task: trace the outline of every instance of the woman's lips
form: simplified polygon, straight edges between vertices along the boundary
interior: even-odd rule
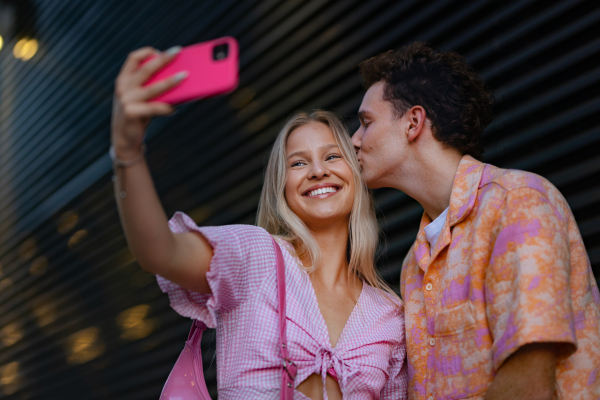
[[[321,188],[315,189],[306,193],[305,196],[309,197],[310,198],[325,198],[330,197],[334,195],[342,189],[334,186],[327,186]]]
[[[328,191],[332,191],[331,188],[338,190],[342,190],[342,186],[338,184],[330,182],[321,182],[323,183],[316,184],[310,187],[303,192],[302,196],[308,196],[311,192],[314,196],[315,194],[313,192],[319,189],[328,189]]]

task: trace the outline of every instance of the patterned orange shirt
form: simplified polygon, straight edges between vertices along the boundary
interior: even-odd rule
[[[423,228],[432,221],[427,214],[423,215],[417,239],[404,261],[401,278],[401,291],[405,306],[405,319],[410,399],[483,399],[497,371],[508,357],[525,344],[537,342],[557,342],[558,346],[556,399],[600,399],[600,296],[578,228],[566,200],[552,184],[535,174],[514,170],[505,170],[481,163],[466,155],[461,161],[454,179],[448,217],[435,247],[431,252]]]

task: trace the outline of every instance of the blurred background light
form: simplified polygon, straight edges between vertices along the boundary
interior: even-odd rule
[[[48,259],[45,257],[41,256],[34,259],[30,267],[29,272],[33,275],[39,275],[45,272],[46,268],[48,264]]]
[[[33,258],[36,252],[37,248],[37,243],[35,239],[33,238],[29,238],[23,242],[19,248],[19,255],[20,259],[24,261],[28,261]]]
[[[37,39],[27,38],[21,38],[15,45],[13,49],[13,53],[14,57],[22,60],[26,61],[32,58],[36,53],[38,49],[39,45]]]
[[[18,322],[13,322],[3,327],[0,331],[0,340],[5,347],[11,346],[19,341],[23,338],[23,330]]]
[[[116,320],[122,331],[121,338],[127,340],[137,340],[146,337],[152,333],[157,324],[153,319],[148,319],[146,318],[151,306],[147,304],[143,304],[131,308],[122,312],[118,315]]]
[[[17,389],[20,381],[19,376],[19,362],[13,361],[1,367],[0,372],[0,385],[4,394],[9,395],[13,394]]]
[[[72,235],[68,242],[68,247],[71,248],[78,244],[84,239],[88,236],[88,232],[85,230],[79,230]]]
[[[64,234],[67,233],[74,228],[78,221],[79,217],[78,213],[73,211],[68,211],[63,213],[59,219],[57,229],[60,234]]]
[[[57,312],[56,307],[53,303],[47,302],[45,303],[41,303],[33,307],[33,312],[36,318],[37,323],[39,327],[44,327],[56,321],[57,316]]]
[[[0,281],[0,292],[4,290],[13,285],[13,283],[12,279],[8,278],[6,278]]]
[[[91,327],[75,333],[69,337],[67,348],[67,361],[72,364],[82,364],[90,361],[101,355],[105,351],[105,346],[101,341],[99,337],[100,331],[98,327]]]

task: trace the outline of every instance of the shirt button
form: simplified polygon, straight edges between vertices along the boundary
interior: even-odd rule
[[[433,287],[434,286],[430,283],[427,283],[426,288],[427,291],[431,291]]]
[[[434,346],[435,344],[435,338],[430,338],[429,342],[431,346]]]

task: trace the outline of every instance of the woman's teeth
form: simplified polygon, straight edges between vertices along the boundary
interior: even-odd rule
[[[338,189],[334,187],[324,187],[326,188],[322,188],[314,190],[308,193],[308,196],[311,197],[327,193],[334,193],[338,191]]]

